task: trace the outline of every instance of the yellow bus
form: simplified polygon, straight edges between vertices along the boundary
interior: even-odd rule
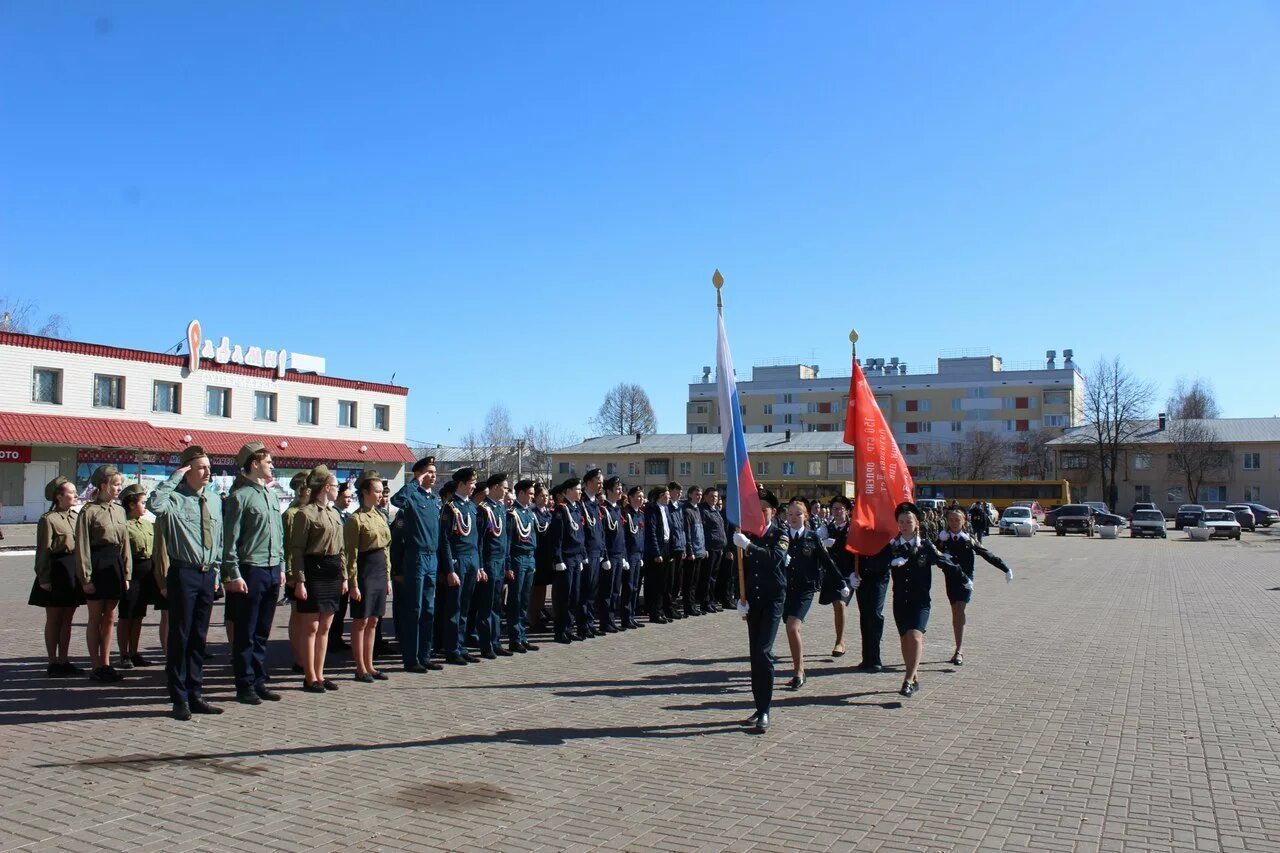
[[[924,480],[916,482],[916,498],[940,499],[949,503],[952,499],[966,507],[978,500],[988,501],[1000,512],[1014,503],[1036,501],[1046,511],[1071,502],[1069,482],[1065,480]]]

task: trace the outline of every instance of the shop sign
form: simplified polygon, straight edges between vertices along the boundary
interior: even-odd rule
[[[31,463],[32,455],[31,447],[0,445],[0,463]]]
[[[219,364],[232,363],[275,370],[278,379],[284,377],[288,361],[288,354],[285,349],[273,350],[269,349],[265,350],[258,346],[244,347],[240,344],[231,345],[228,337],[223,336],[215,347],[213,340],[204,337],[200,321],[192,319],[187,328],[188,358],[188,369],[192,374],[198,371],[200,358],[209,359]]]

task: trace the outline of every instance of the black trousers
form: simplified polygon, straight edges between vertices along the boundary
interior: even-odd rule
[[[647,612],[651,621],[655,621],[663,613],[668,597],[668,586],[669,564],[665,555],[660,563],[657,557],[645,558],[644,573],[644,599]]]
[[[170,566],[166,580],[166,586],[169,617],[166,662],[166,678],[171,701],[175,704],[185,704],[202,697],[203,672],[207,634],[214,598],[216,570],[201,571],[200,567],[175,563]]]
[[[574,627],[580,592],[581,578],[583,571],[581,558],[567,559],[565,571],[555,571],[552,586],[552,595],[554,618],[554,629],[556,637],[569,636]],[[583,630],[582,624],[575,625],[579,631]]]
[[[720,558],[718,574],[715,579],[714,594],[717,600],[726,603],[730,603],[731,599],[736,600],[736,595],[738,575],[737,554],[736,548],[731,548],[718,553]]]
[[[712,603],[713,593],[717,588],[724,555],[724,550],[715,549],[708,551],[708,555],[703,560],[699,575],[696,593],[696,599],[705,610]],[[721,598],[717,594],[716,601]]]
[[[597,623],[596,603],[598,588],[601,582],[602,571],[601,566],[605,556],[599,553],[594,554],[588,553],[584,561],[578,589],[578,606],[575,612],[578,632],[583,632],[589,627],[594,628]]]
[[[225,607],[226,615],[235,625],[232,658],[237,692],[248,692],[265,686],[267,642],[273,622],[280,589],[280,566],[265,567],[241,565],[241,575],[248,588],[247,593],[227,593]]]
[[[752,689],[756,713],[768,713],[771,705],[774,677],[774,664],[770,654],[780,625],[785,597],[785,590],[781,590],[771,598],[750,599],[747,619]]]
[[[666,583],[663,595],[663,611],[669,617],[673,616],[678,603],[681,588],[684,565],[685,561],[683,551],[673,549],[670,555],[664,562],[667,566]]]
[[[626,556],[605,554],[605,559],[609,560],[611,568],[607,571],[601,571],[597,589],[595,612],[600,626],[615,629],[619,626],[619,607],[624,575],[627,571],[622,567]]]
[[[862,646],[862,662],[868,664],[881,665],[881,640],[885,621],[883,611],[889,584],[889,571],[864,568],[861,575],[861,582],[855,593],[859,610],[859,618]]]
[[[681,584],[681,595],[684,609],[688,612],[700,603],[701,599],[697,595],[697,589],[700,583],[700,576],[705,567],[705,558],[694,557],[683,561]]]

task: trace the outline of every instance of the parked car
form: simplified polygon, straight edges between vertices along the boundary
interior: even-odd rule
[[[1255,502],[1246,501],[1240,504],[1249,507],[1254,515],[1256,524],[1260,525],[1264,527],[1269,527],[1273,524],[1280,523],[1280,513],[1262,504]]]
[[[1128,520],[1123,516],[1097,510],[1091,503],[1091,507],[1094,511],[1095,523],[1100,526],[1107,525],[1113,526],[1122,529],[1128,526]]]
[[[1083,504],[1091,507],[1099,512],[1106,514],[1110,514],[1110,508],[1105,502],[1097,501],[1082,501]]]
[[[1131,520],[1130,537],[1132,538],[1149,536],[1163,538],[1167,538],[1166,520],[1161,511],[1157,509],[1136,509]]]
[[[918,508],[922,510],[936,510],[943,511],[946,507],[946,500],[937,498],[918,498],[915,502]]]
[[[1037,501],[1033,500],[1019,500],[1013,502],[1009,508],[1018,507],[1025,507],[1029,509],[1033,518],[1039,523],[1044,523],[1045,519],[1045,511]]]
[[[1047,511],[1043,522],[1046,526],[1053,527],[1055,526],[1056,519],[1062,507],[1060,506]]]
[[[1242,528],[1252,532],[1256,530],[1257,523],[1251,508],[1246,505],[1240,504],[1231,504],[1223,508],[1233,512]]]
[[[1092,507],[1084,504],[1068,504],[1058,509],[1054,524],[1054,529],[1058,536],[1064,536],[1068,533],[1082,533],[1091,538],[1095,532],[1095,513]]]
[[[1197,504],[1185,504],[1178,507],[1175,519],[1175,529],[1180,530],[1185,526],[1198,526],[1202,515],[1205,511],[1205,506]]]
[[[998,523],[998,534],[1008,533],[1016,535],[1020,526],[1029,528],[1032,535],[1036,532],[1038,525],[1033,515],[1030,507],[1022,506],[1011,506],[1006,508]]]
[[[1224,509],[1204,510],[1198,526],[1211,528],[1211,537],[1233,538],[1237,540],[1241,539],[1241,527],[1232,511]]]
[[[1128,519],[1132,520],[1137,512],[1143,510],[1159,510],[1155,503],[1149,502],[1135,502],[1132,507],[1128,515]]]

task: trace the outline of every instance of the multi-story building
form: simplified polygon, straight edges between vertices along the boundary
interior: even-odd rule
[[[1071,350],[1066,350],[1060,366],[1053,351],[1046,353],[1045,365],[1007,365],[1000,357],[967,355],[938,358],[935,373],[911,374],[899,359],[865,359],[861,365],[910,467],[917,473],[927,473],[930,461],[963,444],[971,433],[982,432],[1016,441],[1020,434],[1049,430],[1059,431],[1083,423],[1084,379],[1073,360]],[[736,383],[746,433],[843,433],[850,376],[821,377],[817,365],[754,366],[751,380]],[[686,431],[692,435],[719,432],[717,387],[709,367],[704,369],[701,382],[690,383]]]
[[[1142,423],[1120,449],[1117,506],[1112,508],[1126,513],[1133,502],[1153,502],[1170,517],[1182,503],[1200,503],[1213,506],[1242,501],[1255,501],[1273,507],[1280,503],[1280,418],[1229,418],[1177,421],[1162,416]],[[1071,484],[1073,500],[1107,500],[1093,448],[1095,441],[1088,427],[1075,428],[1049,443],[1057,458],[1056,467]],[[1188,494],[1186,467],[1201,475],[1197,495]],[[1198,452],[1188,439],[1209,439]]]
[[[200,445],[210,454],[217,486],[228,487],[235,473],[234,456],[246,441],[262,440],[275,458],[277,483],[287,484],[293,473],[325,462],[344,480],[354,478],[360,470],[373,467],[394,483],[401,482],[405,462],[413,460],[404,442],[407,387],[327,376],[323,358],[231,346],[224,337],[218,346],[202,338],[197,322],[188,327],[188,354],[173,354],[0,331],[0,498],[3,522],[33,521],[48,508],[43,493],[45,484],[59,474],[75,481],[82,492],[94,467],[104,463],[116,464],[128,480],[149,484],[168,476],[184,446]]]
[[[650,434],[591,438],[551,453],[552,478],[557,482],[598,467],[606,476],[620,476],[627,485],[656,486],[674,481],[686,486],[724,485],[724,447],[720,436],[709,434]],[[853,495],[853,448],[843,442],[842,433],[793,433],[785,430],[775,434],[754,433],[746,436],[747,448],[756,481],[784,498],[796,495],[825,498],[836,495]]]

